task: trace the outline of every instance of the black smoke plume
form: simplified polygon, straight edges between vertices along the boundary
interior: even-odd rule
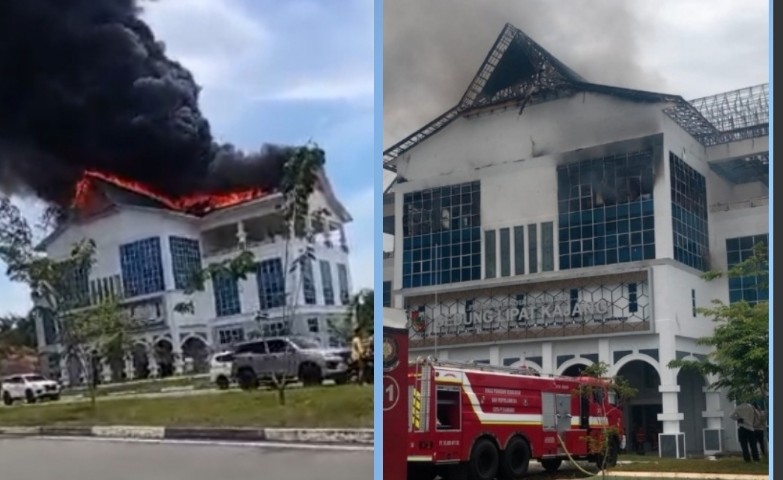
[[[142,182],[162,193],[176,197],[192,193],[217,193],[241,188],[258,187],[269,190],[278,185],[289,147],[265,146],[257,153],[245,154],[228,145],[217,144],[212,137],[209,124],[200,111],[198,102],[199,88],[192,75],[185,67],[167,57],[163,46],[140,18],[140,7],[135,0],[0,0],[0,187],[7,193],[31,192],[52,204],[63,206],[71,199],[74,186],[85,170],[97,170]]]

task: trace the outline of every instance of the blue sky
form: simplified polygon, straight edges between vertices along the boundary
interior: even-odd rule
[[[351,269],[355,289],[373,287],[373,2],[366,0],[317,1],[313,0],[168,0],[159,2],[146,2],[143,16],[160,40],[165,43],[168,54],[191,70],[202,88],[201,107],[219,141],[229,142],[245,150],[257,149],[263,143],[299,144],[312,139],[325,149],[327,157],[326,169],[338,196],[355,218],[347,230],[351,254]],[[31,305],[25,285],[12,283],[0,275],[0,313],[26,313]],[[14,199],[32,223],[42,206],[32,199]]]

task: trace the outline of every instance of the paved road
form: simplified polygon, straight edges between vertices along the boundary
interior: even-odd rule
[[[271,448],[255,446],[220,446],[200,444],[156,443],[138,443],[90,440],[28,439],[0,438],[0,479],[5,480],[37,480],[46,479],[69,480],[192,480],[313,479],[369,480],[373,479],[373,452],[317,449]]]

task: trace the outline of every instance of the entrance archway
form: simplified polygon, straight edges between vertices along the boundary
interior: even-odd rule
[[[190,358],[193,362],[193,374],[205,373],[209,371],[208,350],[206,343],[200,337],[189,337],[182,345],[183,356],[185,359]]]
[[[124,351],[120,348],[112,348],[107,354],[106,362],[108,362],[111,372],[111,382],[120,382],[124,380],[126,376]]]
[[[167,339],[160,339],[155,345],[155,353],[158,366],[160,379],[174,375],[174,359],[172,343]]]
[[[132,357],[134,374],[134,378],[139,379],[147,379],[150,373],[149,368],[149,360],[147,348],[144,344],[137,343],[132,348]]]
[[[634,359],[621,366],[616,374],[628,381],[628,385],[637,391],[636,395],[625,402],[623,408],[629,451],[635,451],[639,453],[658,452],[658,434],[662,432],[663,424],[657,420],[657,415],[662,413],[662,396],[659,391],[660,383],[660,377],[655,367],[646,361]]]
[[[706,426],[706,421],[702,416],[702,412],[706,411],[706,396],[703,389],[707,384],[703,376],[690,370],[680,370],[677,377],[677,382],[681,389],[678,395],[678,404],[679,412],[683,414],[683,419],[680,423],[681,431],[685,433],[686,454],[700,454],[704,453],[703,438],[703,430]]]

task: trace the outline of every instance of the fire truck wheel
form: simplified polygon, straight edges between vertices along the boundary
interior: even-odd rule
[[[556,472],[562,464],[562,459],[542,459],[540,463],[545,470],[549,472]]]
[[[475,443],[472,449],[468,466],[470,480],[494,480],[498,472],[500,460],[500,456],[497,447],[489,440],[483,437]]]
[[[616,437],[612,437],[609,442],[608,449],[606,457],[600,456],[595,462],[597,467],[602,470],[606,468],[611,468],[616,466],[618,460],[619,446],[619,442]]]
[[[514,480],[519,479],[525,476],[527,472],[531,455],[528,443],[522,438],[517,436],[511,439],[508,443],[502,457],[500,468],[502,480]]]

